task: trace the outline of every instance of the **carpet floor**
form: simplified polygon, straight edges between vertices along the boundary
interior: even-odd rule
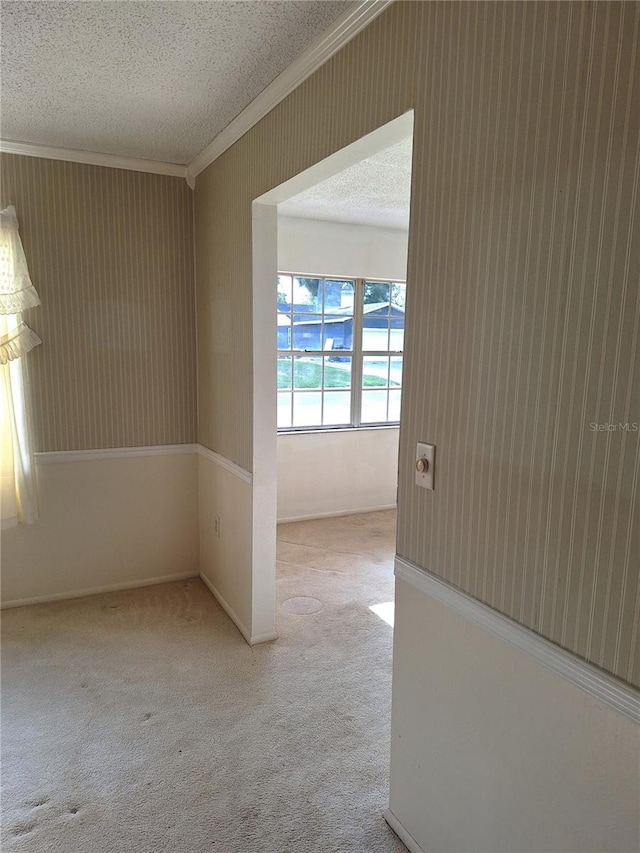
[[[394,512],[281,525],[278,546],[278,641],[250,648],[202,584],[195,580],[5,611],[3,615],[2,771],[3,793],[2,850],[8,853],[329,853],[364,851],[399,853],[405,849],[383,820],[388,780],[392,629],[368,608],[393,598]]]

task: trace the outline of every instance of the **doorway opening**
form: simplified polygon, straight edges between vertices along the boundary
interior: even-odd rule
[[[254,331],[254,524],[253,615],[266,633],[276,627],[276,523],[281,522],[281,557],[297,570],[307,561],[307,582],[299,584],[301,594],[316,589],[311,579],[329,568],[331,552],[343,553],[343,565],[364,560],[387,567],[379,596],[364,583],[362,603],[373,617],[392,625],[398,442],[399,438],[413,115],[410,111],[255,200],[253,207]],[[299,594],[283,600],[279,614],[305,615],[323,607],[322,596]]]

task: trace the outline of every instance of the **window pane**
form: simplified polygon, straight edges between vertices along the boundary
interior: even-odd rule
[[[404,342],[404,316],[394,316],[392,312],[392,316],[390,322],[390,345],[389,347],[391,351],[402,351]],[[397,309],[393,309],[394,313]]]
[[[387,419],[387,391],[362,390],[362,406],[361,419],[363,423],[370,423],[385,422]]]
[[[320,350],[322,343],[322,319],[321,315],[300,314],[293,315],[293,326],[292,330],[293,344],[293,349],[304,350]]]
[[[353,314],[354,308],[354,300],[355,288],[354,281],[326,279],[324,287],[324,314],[341,314],[348,315]]]
[[[401,401],[401,390],[391,390],[389,393],[389,406],[388,421],[400,421]]]
[[[373,351],[377,350],[388,351],[389,347],[389,320],[388,316],[381,316],[377,311],[363,315],[362,346],[363,350]]]
[[[351,396],[349,391],[332,391],[324,393],[323,425],[347,425],[351,423]]]
[[[277,397],[277,424],[278,428],[284,428],[291,427],[291,400],[292,396],[290,392],[278,392]]]
[[[290,356],[278,356],[277,363],[277,389],[282,390],[291,389],[292,369],[292,361]]]
[[[313,312],[322,313],[322,280],[317,278],[293,277],[293,294],[294,310],[306,310]]]
[[[292,296],[292,277],[285,275],[278,275],[277,280],[277,300],[278,310],[291,310]]]
[[[386,309],[386,313],[388,313],[390,298],[390,285],[387,283],[371,282],[365,282],[364,287],[364,299],[365,311],[367,306],[375,306]]]
[[[345,350],[350,351],[353,349],[353,326],[354,320],[352,316],[349,316],[344,319],[329,315],[324,319],[324,349],[335,351]]]
[[[388,383],[389,363],[389,358],[383,357],[365,357],[363,360],[363,369],[362,382],[363,388],[374,387],[387,387]]]
[[[350,388],[351,382],[352,358],[346,356],[342,357],[330,356],[326,356],[324,368],[324,388]]]
[[[320,426],[322,417],[321,413],[322,403],[322,396],[321,392],[300,392],[294,394],[293,411],[293,427],[312,426]]]
[[[401,309],[404,311],[405,307],[406,291],[406,284],[393,283],[391,287],[391,308],[396,307]]]
[[[390,359],[390,386],[401,386],[402,382],[403,358],[401,357],[394,357]]]
[[[301,389],[322,389],[322,357],[318,356],[294,356],[294,387],[296,390]]]
[[[291,315],[278,310],[277,315],[277,350],[284,350],[291,349]]]

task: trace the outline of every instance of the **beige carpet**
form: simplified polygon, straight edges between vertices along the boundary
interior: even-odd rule
[[[2,850],[6,853],[162,853],[336,853],[343,851],[405,851],[381,817],[387,803],[392,629],[369,610],[369,605],[391,600],[395,516],[390,512],[281,526],[279,533],[279,641],[250,649],[199,580],[6,611],[3,615],[3,805]]]

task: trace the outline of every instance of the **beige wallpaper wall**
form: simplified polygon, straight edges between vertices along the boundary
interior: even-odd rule
[[[29,322],[45,342],[29,355],[33,386],[38,451],[71,450],[191,442],[195,440],[196,394],[193,265],[192,194],[183,179],[5,154],[1,155],[1,206],[15,205],[32,278],[41,297],[42,306],[30,312]]]
[[[640,9],[639,3],[485,3],[397,2],[201,175],[195,188],[200,401],[199,440],[246,468],[251,468],[251,200],[407,109],[415,107],[414,175],[410,233],[407,356],[400,458],[399,553],[547,637],[630,682],[640,685],[638,487],[639,433],[597,425],[640,422],[638,354],[640,244],[637,213],[640,82],[638,48]],[[416,440],[437,444],[437,490],[433,494],[414,488],[412,470]]]

